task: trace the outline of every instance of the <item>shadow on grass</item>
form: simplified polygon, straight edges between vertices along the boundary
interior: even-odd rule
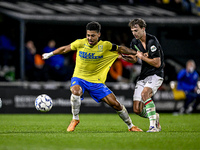
[[[111,134],[120,133],[142,133],[140,132],[121,131],[76,131],[72,132],[62,131],[6,131],[4,132],[0,132],[0,135],[6,134],[10,135],[8,134],[78,134],[83,133],[81,134],[88,133],[96,133],[94,134],[101,133]]]

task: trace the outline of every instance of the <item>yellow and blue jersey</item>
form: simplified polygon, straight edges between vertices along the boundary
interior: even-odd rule
[[[96,45],[90,45],[88,42],[87,38],[83,38],[85,39],[80,39],[75,41],[71,43],[71,49],[73,50],[77,50],[76,59],[76,64],[74,72],[73,77],[77,77],[93,83],[105,83],[107,76],[107,74],[111,66],[118,56],[118,52],[116,50],[112,51],[110,50],[113,50],[113,45],[112,43],[108,41],[104,41],[100,40]]]

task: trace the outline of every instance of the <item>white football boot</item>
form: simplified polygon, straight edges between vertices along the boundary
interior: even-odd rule
[[[161,126],[159,122],[159,115],[160,114],[156,113],[156,127],[160,132],[161,130]]]
[[[146,132],[159,132],[159,131],[156,127],[152,126],[150,126],[148,131]]]

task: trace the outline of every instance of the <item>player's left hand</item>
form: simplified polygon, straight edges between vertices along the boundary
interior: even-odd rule
[[[144,53],[139,51],[138,50],[136,56],[141,59],[144,57]]]

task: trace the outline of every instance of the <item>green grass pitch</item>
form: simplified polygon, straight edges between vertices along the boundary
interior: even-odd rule
[[[75,131],[70,133],[66,132],[66,129],[71,120],[71,114],[54,114],[42,113],[40,114],[0,114],[0,150],[134,150],[132,149],[143,150],[195,150],[200,149],[200,114],[196,114],[175,116],[171,114],[160,114],[160,122],[162,127],[162,131],[158,133],[146,133],[148,129],[149,123],[148,119],[142,118],[134,114],[130,114],[134,124],[142,128],[145,132],[128,132],[127,126],[122,121],[117,114],[80,114],[80,122]]]

